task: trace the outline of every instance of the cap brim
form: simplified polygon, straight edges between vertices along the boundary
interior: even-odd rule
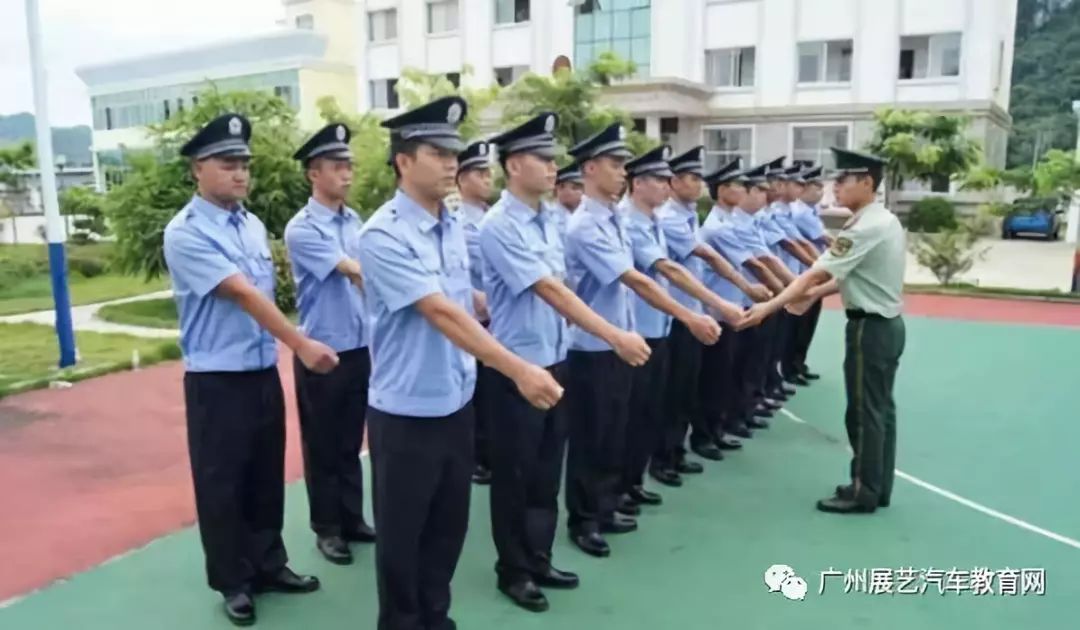
[[[457,153],[461,153],[468,146],[459,138],[443,136],[427,136],[429,137],[415,138],[416,141],[431,145],[437,148],[448,150]]]
[[[215,151],[205,155],[201,155],[196,158],[198,160],[203,160],[211,158],[249,158],[253,155],[247,146],[242,147],[232,148]]]

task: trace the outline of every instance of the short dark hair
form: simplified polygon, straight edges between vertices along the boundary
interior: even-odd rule
[[[396,163],[396,156],[399,154],[404,154],[409,156],[415,158],[418,150],[423,143],[418,140],[405,140],[393,141],[392,139],[390,150],[390,160],[396,179],[401,180],[401,173]]]

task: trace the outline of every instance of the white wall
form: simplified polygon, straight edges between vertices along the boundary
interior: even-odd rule
[[[491,33],[491,47],[486,61],[491,67],[524,66],[533,67],[534,56],[533,37],[534,28],[529,24],[517,24],[513,25],[499,26]],[[542,58],[535,60],[543,68],[543,60]],[[547,65],[549,70],[551,59]]]
[[[470,65],[474,74],[467,80],[471,86],[484,86],[490,84],[493,74],[492,51],[498,32],[493,32],[494,10],[493,3],[485,0],[459,0],[459,24],[461,31],[463,65]]]
[[[856,33],[857,27],[856,22],[857,18],[856,5],[859,0],[799,0],[797,5],[798,15],[798,41],[818,41],[842,39],[852,39]]]
[[[753,46],[757,45],[760,39],[760,18],[762,1],[750,1],[716,4],[710,4],[705,7],[704,28],[704,49],[714,49]]]
[[[902,0],[901,23],[900,35],[922,35],[946,32],[963,31],[965,24],[965,15],[969,4],[968,0]],[[999,4],[998,0],[978,0],[978,11],[994,12],[993,5]]]
[[[426,36],[426,64],[418,66],[434,73],[460,72],[463,66],[462,61],[462,37],[455,35],[438,34]]]

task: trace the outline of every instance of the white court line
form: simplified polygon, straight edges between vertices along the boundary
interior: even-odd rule
[[[1065,536],[996,510],[937,486],[896,468],[895,475],[913,484],[959,504],[1022,529],[1032,532],[1076,549],[1080,549],[1080,541]],[[778,410],[791,420],[800,424],[810,424],[787,409],[782,408]]]

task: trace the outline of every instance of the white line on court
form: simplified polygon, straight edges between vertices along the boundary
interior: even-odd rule
[[[973,510],[1015,526],[1077,549],[1080,549],[1080,541],[1068,537],[1035,525],[1023,520],[1001,512],[959,495],[909,474],[899,469],[895,469],[895,475],[913,484]],[[782,408],[778,410],[794,422],[805,425],[809,423],[786,409]],[[851,448],[845,447],[849,452]]]

